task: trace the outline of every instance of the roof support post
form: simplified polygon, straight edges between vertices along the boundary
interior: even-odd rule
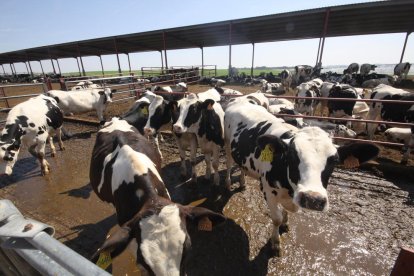
[[[129,72],[131,75],[131,69],[130,58],[129,53],[126,53],[128,60]]]
[[[83,61],[81,56],[79,56],[80,62],[82,69],[82,75],[85,76],[86,76],[86,73],[84,68]]]
[[[34,77],[34,76],[31,66],[29,59],[27,62],[28,64],[31,76]]]
[[[102,76],[105,77],[104,69],[102,60],[101,55],[99,55],[100,63],[101,64]]]
[[[26,68],[28,74],[30,74],[30,72],[28,66],[26,62],[22,62],[25,64]]]
[[[57,58],[56,57],[57,66],[58,64],[59,74],[61,74],[61,71],[59,62]]]
[[[202,63],[201,68],[201,76],[204,76],[204,54],[203,47],[200,47],[201,51],[201,65]]]
[[[327,8],[326,11],[324,27],[323,34],[322,44],[320,53],[319,62],[318,61],[317,65],[321,65],[322,63],[322,59],[324,47],[325,39],[327,31],[329,19],[330,12],[330,8]]]
[[[120,64],[118,49],[115,37],[113,40],[114,40],[114,44],[117,58],[118,68],[118,73],[121,75],[122,72]]]
[[[401,57],[400,58],[400,62],[398,63],[402,63],[403,58],[405,53],[406,46],[408,38],[411,33],[412,32],[407,32],[404,44],[402,51]]]
[[[161,71],[163,75],[164,72],[164,67],[163,54],[161,49],[160,53],[161,57]]]
[[[75,58],[77,62],[77,63],[79,74],[80,77],[82,75],[81,72],[81,71],[78,59],[76,56]]]
[[[12,68],[12,73],[14,70],[14,73],[12,74],[17,75],[17,72],[15,68],[14,63],[10,63],[10,65]]]
[[[54,74],[56,74],[56,72],[54,64],[50,53],[50,49],[48,47],[48,52],[50,60],[51,61]]]
[[[12,75],[14,75],[13,66],[12,68],[12,63],[9,64],[11,71]]]
[[[232,24],[230,21],[229,28],[229,66],[228,73],[229,77],[231,77],[231,73],[232,71],[231,72],[232,63],[231,65],[232,49]]]
[[[45,75],[44,70],[40,59],[39,61],[41,69],[43,75]]]
[[[1,64],[2,70],[3,70],[3,74],[6,75],[6,74],[3,64]]]
[[[250,76],[253,77],[254,60],[255,52],[255,43],[252,43],[252,59],[251,72]]]
[[[164,30],[163,32],[163,42],[164,50],[165,62],[165,66],[168,74],[168,62],[167,57],[166,42],[166,36]]]
[[[318,47],[317,55],[315,64],[318,64],[320,49],[321,45],[322,37],[320,37]]]

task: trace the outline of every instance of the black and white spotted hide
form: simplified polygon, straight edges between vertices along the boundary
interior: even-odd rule
[[[63,121],[63,114],[56,102],[53,98],[42,95],[40,95],[19,104],[12,108],[8,114],[4,128],[1,133],[0,142],[0,174],[11,175],[20,150],[22,145],[26,146],[31,154],[40,161],[42,175],[48,174],[50,170],[49,164],[45,158],[45,147],[47,140],[49,140],[51,149],[51,155],[54,156],[56,152],[52,136],[56,131],[61,151],[64,147],[61,138],[61,128]]]

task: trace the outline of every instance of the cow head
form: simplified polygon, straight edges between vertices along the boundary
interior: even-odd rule
[[[187,230],[187,223],[192,223],[196,224],[207,218],[212,222],[212,228],[224,222],[226,218],[222,215],[201,207],[184,206],[179,204],[173,203],[165,199],[160,198],[161,201],[155,210],[151,208],[139,213],[132,219],[123,225],[116,232],[109,236],[102,246],[95,255],[105,251],[110,253],[111,257],[115,257],[124,251],[128,244],[135,238],[138,245],[137,250],[137,262],[143,275],[175,275],[185,275],[185,266],[189,256],[191,247],[191,240]]]
[[[209,100],[202,101],[198,99],[197,95],[190,93],[189,96],[181,101],[180,108],[179,116],[176,122],[173,126],[173,130],[177,133],[184,133],[189,131],[195,131],[194,127],[196,127],[197,122],[199,122],[201,118],[203,108],[204,110],[211,107],[213,103],[214,105],[214,100]]]
[[[162,96],[156,95],[151,102],[148,109],[148,119],[144,129],[145,135],[149,136],[150,135],[154,135],[162,126],[172,122],[172,117],[176,118],[178,115],[173,116],[173,113],[178,113],[178,106],[177,102],[173,101],[165,101]]]
[[[117,91],[115,90],[111,90],[110,88],[106,88],[102,90],[99,90],[98,92],[102,99],[103,104],[106,104],[112,102],[112,98],[113,94],[112,93]]]
[[[355,143],[337,148],[332,142],[328,134],[318,127],[305,127],[297,132],[288,139],[283,140],[276,136],[272,135],[262,135],[258,139],[259,150],[263,151],[268,148],[272,156],[264,164],[264,170],[261,177],[261,182],[272,187],[280,185],[288,190],[287,193],[293,201],[294,205],[289,205],[292,201],[288,200],[289,204],[281,200],[281,204],[287,209],[292,211],[296,211],[298,207],[320,211],[324,211],[329,208],[329,204],[327,190],[328,181],[333,171],[335,164],[344,162],[348,164],[346,160],[352,156],[357,159],[360,164],[377,156],[379,148],[372,144],[359,144]]]
[[[295,96],[302,97],[307,97],[310,99],[296,99],[295,102],[294,107],[297,112],[302,113],[306,115],[312,115],[311,112],[313,106],[317,103],[316,99],[319,95],[320,93],[319,89],[317,85],[313,83],[312,84],[308,83],[303,83],[298,86],[297,95]]]

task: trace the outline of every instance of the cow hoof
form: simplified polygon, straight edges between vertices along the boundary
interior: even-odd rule
[[[51,157],[55,157],[56,155],[56,153],[55,152],[51,152]]]
[[[65,151],[67,149],[63,146],[59,149],[61,149],[61,151]]]

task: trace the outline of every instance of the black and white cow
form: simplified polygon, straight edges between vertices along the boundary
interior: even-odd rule
[[[124,120],[115,117],[98,132],[92,155],[90,169],[90,183],[98,197],[102,200],[113,204],[116,209],[118,224],[122,227],[109,237],[95,255],[106,252],[115,257],[124,251],[124,250],[133,239],[137,242],[137,262],[140,266],[141,273],[148,275],[185,275],[185,265],[191,245],[191,241],[186,228],[187,222],[198,222],[205,218],[209,218],[213,225],[223,222],[226,219],[222,215],[200,207],[185,206],[172,202],[168,192],[159,173],[161,166],[161,159],[157,152],[144,136],[140,135],[138,131]]]
[[[295,110],[306,115],[314,115],[316,107],[319,103],[319,97],[321,96],[320,92],[320,88],[323,82],[319,79],[315,79],[305,83],[301,83],[297,88],[297,97],[306,97],[310,99],[295,99]]]
[[[394,68],[394,75],[398,76],[398,79],[406,79],[409,71],[410,71],[411,64],[408,62],[404,62],[406,63],[401,63],[397,64]]]
[[[403,122],[414,123],[414,104],[386,103],[370,102],[370,109],[368,115],[368,120],[377,120],[381,119],[386,121]],[[394,100],[403,102],[406,101],[414,101],[414,95],[410,92],[382,84],[374,88],[370,98],[380,100]],[[414,145],[414,125],[411,128],[411,137],[409,141],[405,146],[405,151],[400,164],[407,164],[411,149]],[[378,124],[370,123],[367,126],[368,139],[372,139]]]
[[[98,84],[94,84],[93,82],[89,81],[82,81],[78,83],[69,90],[73,91],[82,90],[96,88],[100,88],[102,87]]]
[[[41,168],[42,175],[48,174],[50,170],[49,164],[45,158],[45,147],[47,140],[49,140],[51,149],[51,157],[55,156],[56,152],[53,142],[53,138],[52,134],[56,132],[58,138],[60,149],[63,150],[64,148],[61,138],[61,128],[63,121],[63,114],[54,99],[44,95],[40,95],[17,105],[10,110],[6,120],[5,126],[1,132],[0,143],[0,174],[10,175],[17,160],[20,149],[22,145],[27,147],[30,153],[39,160]]]
[[[162,86],[164,87],[159,86],[155,86],[151,87],[151,92],[157,93],[162,92],[159,94],[167,100],[179,100],[183,98],[185,94],[184,93],[187,92],[188,88],[187,89],[187,84],[183,82],[181,82],[174,86]],[[181,93],[183,94],[171,94],[173,93]]]
[[[248,94],[234,98],[230,99],[229,103],[227,104],[240,101],[247,101],[252,104],[258,105],[264,107],[267,111],[269,107],[269,98],[266,96],[274,96],[272,95],[267,94],[260,92],[262,91],[256,91],[256,92]],[[225,108],[222,109],[226,110]]]
[[[279,73],[279,77],[281,78],[281,82],[284,88],[286,93],[290,91],[289,90],[292,84],[293,78],[291,71],[284,69],[283,71]]]
[[[356,101],[340,101],[330,100],[327,105],[329,112],[329,116],[339,118],[344,117],[351,118],[353,113],[352,114]],[[331,98],[337,98],[356,99],[358,98],[358,94],[355,88],[347,84],[341,84],[337,83],[330,89],[328,97]]]
[[[60,108],[61,108],[65,115],[72,113],[79,113],[91,111],[96,110],[98,118],[101,124],[105,123],[104,116],[104,112],[110,102],[112,102],[112,92],[116,91],[108,88],[93,88],[95,89],[90,89],[74,91],[50,90],[47,95],[54,98]]]
[[[309,81],[313,72],[313,67],[308,65],[297,65],[299,66],[295,66],[295,75],[294,77],[296,85],[298,85],[303,82]]]
[[[336,162],[345,162],[347,166],[351,167],[351,160],[361,163],[375,157],[380,149],[371,144],[353,144],[336,147],[327,133],[317,127],[307,127],[299,129],[274,116],[261,107],[244,102],[238,102],[228,106],[225,116],[225,146],[227,158],[227,170],[226,183],[227,187],[231,186],[230,172],[234,161],[241,168],[240,185],[244,185],[246,174],[260,181],[260,187],[270,210],[270,215],[274,226],[271,238],[272,247],[277,254],[280,248],[279,231],[279,226],[287,223],[287,214],[283,209],[294,212],[301,208],[319,211],[326,211],[329,206],[328,194],[326,188]]]
[[[183,98],[177,102],[173,101],[168,101],[157,95],[151,102],[149,109],[148,120],[144,129],[146,136],[153,136],[160,131],[164,129],[171,130],[173,125],[177,120],[179,116],[179,111]],[[178,134],[173,131],[173,135],[176,140],[181,160],[181,176],[185,177],[187,173],[186,160],[186,150],[190,149],[190,161],[193,168],[196,163],[197,138],[194,133],[188,133]],[[158,143],[156,143],[158,151],[160,151]],[[192,177],[195,179],[196,175]]]
[[[357,63],[352,63],[348,66],[349,67],[342,72],[345,74],[354,74],[358,73],[359,68],[359,64]]]
[[[262,85],[261,88],[261,92],[266,93],[270,93],[276,95],[280,95],[286,93],[284,85],[281,83],[271,83],[266,80],[262,79],[264,80],[261,80]]]
[[[368,64],[364,63],[366,64],[362,64],[360,70],[360,75],[363,76],[368,75],[372,69],[373,72],[377,66],[376,65]]]
[[[176,122],[173,126],[173,131],[178,134],[189,133],[194,133],[197,137],[198,144],[205,156],[206,168],[206,179],[210,179],[211,169],[211,156],[213,160],[212,164],[214,171],[214,184],[218,186],[220,181],[218,172],[219,160],[219,153],[220,149],[224,144],[224,137],[223,126],[224,112],[220,104],[216,104],[220,99],[220,95],[214,88],[207,91],[197,94],[191,94],[180,103],[179,116]],[[192,174],[193,172],[192,181],[196,181],[196,175],[195,164],[192,164]]]
[[[127,112],[126,112],[120,116],[120,119],[122,119],[126,121],[131,125],[135,127],[140,133],[140,134],[144,135],[144,128],[147,123],[148,119],[149,111],[150,100],[145,97],[143,97],[134,102],[134,103]]]

